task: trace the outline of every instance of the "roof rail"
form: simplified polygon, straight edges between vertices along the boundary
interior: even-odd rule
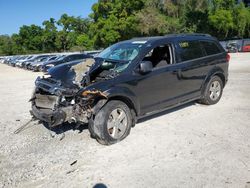
[[[182,37],[187,36],[202,36],[211,37],[211,35],[210,34],[198,33],[185,33],[181,34],[169,34],[164,36],[172,36],[170,35],[175,36],[184,36]]]

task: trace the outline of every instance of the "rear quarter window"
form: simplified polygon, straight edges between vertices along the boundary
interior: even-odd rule
[[[181,61],[186,61],[196,59],[204,56],[204,54],[201,46],[199,42],[200,41],[180,41],[178,44],[179,51],[179,55],[181,59]]]
[[[221,50],[215,42],[209,41],[201,41],[201,44],[205,50],[207,55],[212,55],[217,54],[222,52]]]

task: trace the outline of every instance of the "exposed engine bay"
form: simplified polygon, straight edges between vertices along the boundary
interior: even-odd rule
[[[99,108],[106,103],[108,93],[99,90],[89,86],[96,83],[113,78],[120,73],[114,70],[117,66],[118,62],[112,62],[101,59],[90,59],[86,59],[81,62],[73,62],[56,67],[48,71],[48,74],[37,78],[35,82],[36,86],[31,98],[32,108],[31,113],[35,118],[48,123],[49,127],[53,127],[61,124],[64,122],[85,124],[89,122],[89,120],[98,108]]]

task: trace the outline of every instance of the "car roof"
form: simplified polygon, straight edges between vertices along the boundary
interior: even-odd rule
[[[207,34],[204,34],[195,33],[191,34],[171,34],[163,36],[144,37],[142,37],[134,38],[123,42],[132,42],[137,43],[135,42],[142,43],[151,43],[159,41],[166,39],[168,39],[173,40],[182,38],[183,39],[190,39],[194,40],[195,39],[199,40],[204,39],[214,40],[214,39],[211,35]]]

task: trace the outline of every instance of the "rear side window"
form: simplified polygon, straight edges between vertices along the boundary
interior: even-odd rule
[[[179,54],[182,61],[185,61],[194,59],[199,58],[204,56],[201,46],[199,42],[200,41],[182,41],[178,43],[180,51]]]
[[[201,43],[205,50],[207,55],[212,55],[216,54],[221,53],[221,51],[217,45],[213,42],[209,41],[201,41]]]

